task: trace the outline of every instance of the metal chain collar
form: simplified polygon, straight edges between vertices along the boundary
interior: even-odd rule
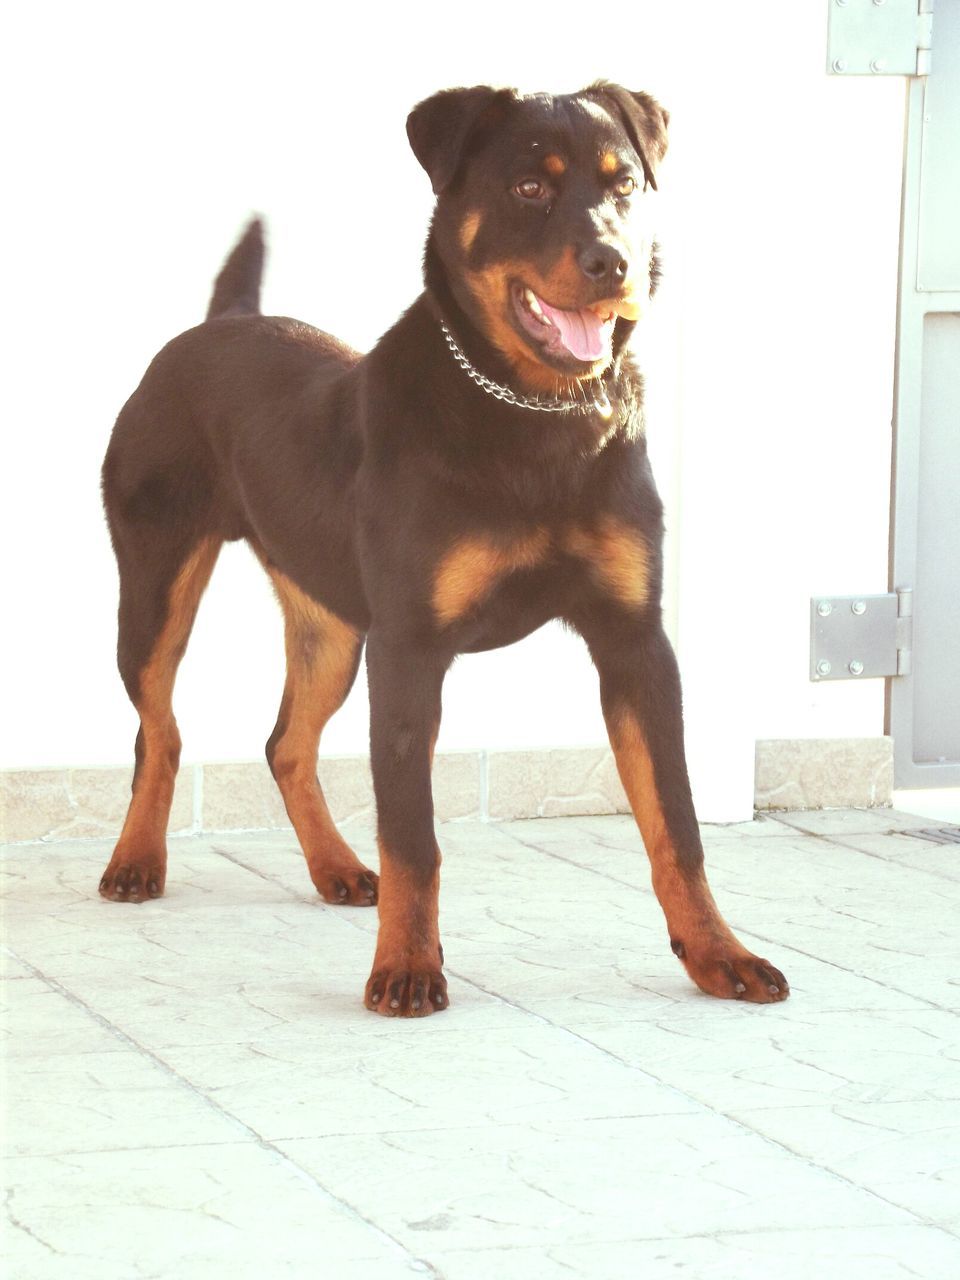
[[[521,396],[509,388],[493,381],[478,371],[471,363],[453,337],[445,322],[441,320],[440,325],[447,344],[455,360],[471,380],[484,391],[502,401],[515,406],[542,412],[555,413],[598,411],[603,417],[610,417],[612,410],[608,397],[600,381],[596,379],[597,394],[593,398],[582,401]]]

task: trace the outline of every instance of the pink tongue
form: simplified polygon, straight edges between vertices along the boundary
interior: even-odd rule
[[[554,308],[542,299],[538,299],[543,313],[559,330],[563,344],[574,357],[583,361],[595,361],[605,354],[606,338],[612,324],[601,320],[597,314],[589,310],[571,311]]]

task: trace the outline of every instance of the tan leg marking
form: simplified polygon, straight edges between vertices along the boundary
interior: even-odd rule
[[[783,1000],[790,992],[784,976],[767,961],[751,954],[737,939],[721,915],[708,884],[702,864],[693,872],[683,868],[677,849],[669,833],[655,779],[653,765],[643,731],[632,714],[622,712],[608,719],[608,728],[618,768],[650,860],[654,890],[665,914],[672,948],[697,986],[711,995],[763,1003]]]
[[[469,537],[456,542],[443,556],[437,568],[433,582],[432,605],[435,616],[442,625],[448,625],[460,618],[489,595],[500,578],[512,572],[535,567],[546,556],[550,540],[546,530],[541,529],[506,545],[486,537]]]
[[[649,554],[646,544],[638,532],[610,517],[604,517],[595,528],[574,527],[568,531],[563,541],[564,549],[574,556],[586,562],[595,580],[625,606],[632,609],[641,609],[649,600]]]
[[[643,839],[651,863],[653,886],[666,916],[671,938],[680,937],[709,928],[719,916],[703,872],[691,879],[680,869],[678,853],[668,832],[656,786],[652,762],[643,732],[636,720],[626,712],[610,720],[608,726],[619,772]]]
[[[421,1017],[447,1006],[446,981],[443,976],[438,919],[440,854],[437,850],[435,868],[427,883],[380,841],[380,873],[379,930],[374,963],[365,994],[365,1007],[387,1016]]]
[[[322,728],[346,698],[354,676],[361,639],[357,631],[299,589],[294,582],[272,566],[265,564],[284,612],[287,673],[279,717],[268,752],[270,765],[305,856],[313,884],[327,902],[371,906],[376,900],[376,875],[363,866],[337,831],[317,777],[317,757]]]
[[[118,900],[139,901],[163,894],[166,869],[166,832],[180,757],[181,741],[171,703],[177,671],[190,634],[202,594],[208,582],[222,544],[219,539],[208,538],[201,541],[183,565],[170,590],[166,620],[149,659],[140,674],[136,706],[141,722],[132,798],[118,843],[99,886],[102,896]]]

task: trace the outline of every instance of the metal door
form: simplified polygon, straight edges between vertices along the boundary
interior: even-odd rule
[[[902,216],[895,407],[890,587],[913,587],[913,657],[909,674],[888,681],[887,727],[894,740],[896,786],[903,787],[960,785],[960,0],[937,0],[934,18],[930,74],[909,80]]]
[[[895,785],[904,789],[960,785],[960,0],[863,0],[830,0],[829,69],[834,74],[908,74],[906,135],[903,179],[894,410],[893,478],[891,507],[890,592],[912,603],[912,638],[887,682],[887,731],[894,739]]]

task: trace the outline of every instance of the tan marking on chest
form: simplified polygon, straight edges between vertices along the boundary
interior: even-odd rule
[[[508,543],[481,536],[465,538],[455,543],[441,559],[435,572],[432,595],[432,607],[437,620],[443,625],[449,625],[489,596],[499,580],[513,572],[534,567],[546,556],[549,544],[549,534],[542,529]]]
[[[564,549],[570,554],[587,563],[594,579],[621,603],[632,608],[641,608],[648,602],[650,569],[647,545],[637,531],[609,516],[591,528],[575,527],[568,530],[563,541]]]

